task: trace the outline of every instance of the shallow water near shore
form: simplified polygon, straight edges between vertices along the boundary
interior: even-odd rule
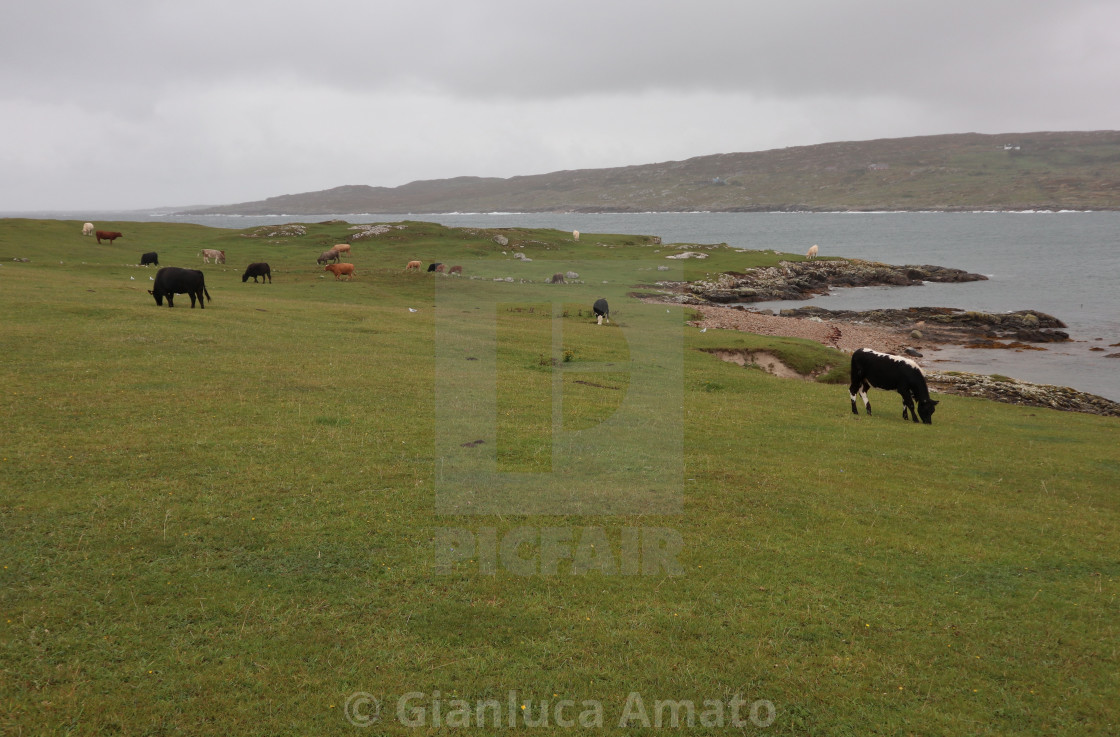
[[[23,216],[92,220],[156,220],[235,228],[287,222],[344,219],[354,223],[423,220],[451,226],[553,228],[591,233],[629,233],[661,236],[665,243],[726,244],[737,248],[802,253],[817,243],[822,257],[839,256],[900,264],[934,264],[986,274],[990,281],[957,284],[928,284],[918,287],[846,289],[806,302],[758,303],[751,307],[778,309],[810,304],[831,309],[865,309],[919,306],[938,306],[997,312],[1031,309],[1051,314],[1066,323],[1073,342],[1046,346],[1044,351],[981,350],[946,347],[939,351],[926,350],[926,365],[933,369],[997,373],[1032,382],[1069,386],[1120,402],[1120,358],[1106,358],[1120,349],[1109,344],[1120,343],[1120,212],[833,213],[653,213],[619,214],[552,213],[346,214],[306,216],[224,216],[132,213],[36,213]]]

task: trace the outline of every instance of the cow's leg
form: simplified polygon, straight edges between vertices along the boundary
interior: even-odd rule
[[[861,381],[857,379],[852,382],[849,388],[851,403],[852,413],[858,415],[856,400],[857,394],[862,397],[866,409],[866,413],[870,416],[871,410],[867,392],[869,388],[869,384],[865,381]]]
[[[195,308],[196,296],[195,292],[187,292],[191,302],[191,308],[193,309]]]
[[[168,307],[171,308],[173,307],[173,294],[169,292],[166,296]]]
[[[917,423],[919,420],[913,402],[913,397],[909,391],[901,391],[904,406],[903,413],[903,420],[912,418],[913,422]]]
[[[197,297],[200,309],[205,309],[205,301],[203,295],[203,291],[201,288],[197,293]],[[193,299],[194,295],[192,295],[192,308],[193,306]]]

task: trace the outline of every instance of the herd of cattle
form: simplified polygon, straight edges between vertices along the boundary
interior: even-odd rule
[[[197,301],[201,309],[205,308],[203,297],[209,302],[210,297],[205,287],[203,271],[165,266],[159,270],[154,278],[154,288],[147,291],[155,298],[157,305],[162,306],[165,297],[169,307],[173,307],[173,294],[189,294],[192,309]],[[341,243],[318,255],[317,263],[333,274],[336,280],[352,280],[355,272],[354,263],[341,263],[341,255],[351,253],[351,244]],[[251,277],[255,283],[271,283],[271,269],[269,263],[255,262],[248,265],[242,277],[243,284]],[[97,230],[92,223],[84,223],[82,231],[83,236],[96,236],[99,245],[104,239],[111,243],[117,238],[124,237],[121,232]],[[226,264],[226,254],[224,250],[214,249],[202,249],[198,254],[205,264]],[[159,266],[158,252],[147,252],[141,255],[140,266]],[[436,262],[428,266],[428,272],[445,273],[444,264]],[[421,261],[409,261],[405,271],[419,271],[422,267]],[[462,275],[462,266],[456,265],[445,271],[451,275]]]
[[[867,415],[872,415],[868,392],[871,387],[900,393],[904,406],[902,416],[916,423],[932,424],[932,416],[939,402],[931,399],[924,374],[918,364],[908,358],[863,348],[852,353],[849,390],[852,413],[858,416],[857,395],[862,398]],[[165,298],[170,309],[175,294],[188,294],[193,309],[197,300],[200,308],[206,308],[203,299],[211,301],[202,271],[177,267],[161,267],[155,277],[151,293],[159,307]],[[349,281],[354,275],[354,263],[340,263],[342,253],[350,253],[351,244],[338,244],[318,256],[317,263],[335,275],[336,281],[346,276]],[[257,283],[258,277],[271,283],[271,268],[266,262],[250,263],[242,277],[243,284],[251,277]],[[85,223],[82,232],[84,236],[95,235],[99,243],[103,240],[113,241],[123,236],[120,232],[95,230],[93,223]],[[599,325],[610,322],[609,306],[606,299],[599,298],[593,305],[593,312]],[[200,253],[205,263],[226,264],[225,250],[203,249]],[[148,252],[141,255],[141,265],[158,265],[158,253]],[[444,264],[436,262],[429,265],[427,272],[444,274]],[[420,271],[423,265],[419,260],[407,262],[405,271]],[[462,275],[462,266],[452,266],[447,273]],[[807,257],[814,257],[818,248],[814,244]]]

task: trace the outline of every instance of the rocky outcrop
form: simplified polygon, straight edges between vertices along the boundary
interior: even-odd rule
[[[350,240],[357,241],[377,237],[396,230],[403,230],[408,226],[401,224],[392,225],[388,224],[367,224],[352,226],[348,229],[358,232],[351,236]]]
[[[916,333],[913,338],[931,342],[952,343],[981,348],[1031,348],[1023,343],[1042,343],[1068,341],[1070,336],[1062,329],[1067,327],[1061,320],[1045,313],[1027,310],[1004,313],[991,313],[944,307],[918,307],[902,309],[882,309],[862,311],[830,310],[811,306],[793,309],[783,309],[780,314],[785,317],[814,318],[826,321],[878,325]],[[1002,339],[1015,341],[1011,343],[1001,343]]]
[[[1073,388],[1030,383],[998,375],[989,376],[955,371],[944,372],[926,371],[926,378],[932,390],[964,396],[981,397],[1011,404],[1049,408],[1066,411],[1074,411],[1109,416],[1120,417],[1120,404],[1099,396],[1078,391]]]
[[[712,280],[704,280],[687,284],[686,292],[699,302],[728,303],[742,303],[781,300],[803,300],[826,293],[834,287],[885,286],[912,286],[927,282],[962,282],[986,280],[985,276],[952,268],[928,265],[894,265],[853,259],[797,262],[781,262],[778,266],[750,269],[743,273],[727,272]]]
[[[263,237],[267,238],[284,237],[301,237],[307,234],[307,230],[304,225],[295,223],[287,223],[289,224],[271,225],[260,226],[248,232],[241,233],[241,237],[256,238]]]

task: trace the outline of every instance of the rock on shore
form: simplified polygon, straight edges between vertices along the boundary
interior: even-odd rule
[[[932,390],[965,396],[980,397],[1013,404],[1120,417],[1120,404],[1099,396],[1060,386],[1036,384],[996,375],[991,376],[962,372],[948,371],[944,372],[926,371],[926,378]]]
[[[1004,313],[992,313],[945,307],[917,307],[901,309],[881,309],[861,311],[833,310],[810,306],[801,308],[780,310],[782,316],[881,326],[906,331],[918,331],[920,339],[931,342],[950,343],[989,348],[1020,348],[1028,346],[995,342],[1002,339],[1032,343],[1060,342],[1069,340],[1069,334],[1060,329],[1068,327],[1058,318],[1038,311],[1026,310]]]
[[[684,285],[688,299],[680,300],[694,304],[707,303],[738,303],[783,300],[802,300],[826,293],[833,287],[886,286],[912,286],[927,282],[964,282],[986,280],[986,276],[952,268],[928,265],[893,265],[855,259],[795,262],[782,261],[778,266],[750,269],[743,273],[726,272],[711,280],[703,280]]]

